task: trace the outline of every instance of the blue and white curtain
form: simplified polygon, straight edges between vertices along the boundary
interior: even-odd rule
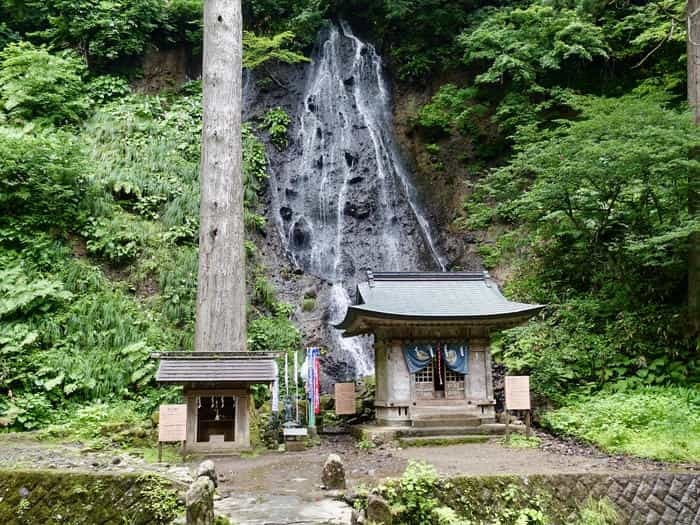
[[[450,343],[442,345],[443,356],[447,368],[452,371],[461,374],[468,374],[468,345],[460,343]]]
[[[411,344],[404,346],[403,353],[410,374],[416,373],[430,365],[435,354],[435,348],[429,344]]]
[[[413,344],[405,345],[403,349],[404,358],[410,374],[418,372],[430,365],[435,357],[437,352],[441,351],[441,356],[444,360],[447,368],[457,373],[464,374],[468,374],[468,345],[465,343],[451,343],[438,345],[424,344]]]

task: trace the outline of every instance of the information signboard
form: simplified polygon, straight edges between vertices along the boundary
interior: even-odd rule
[[[186,429],[187,407],[185,404],[167,404],[165,405],[160,405],[159,416],[159,425],[158,442],[181,442],[186,440]]]
[[[531,408],[530,399],[529,376],[505,376],[505,406],[507,410],[530,410]]]
[[[355,396],[355,387],[354,383],[335,383],[335,411],[336,415],[350,415],[356,413]]]

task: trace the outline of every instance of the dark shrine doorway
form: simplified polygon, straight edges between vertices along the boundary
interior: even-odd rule
[[[236,411],[236,398],[229,396],[211,395],[213,396],[199,396],[197,399],[197,442],[222,441],[226,442],[235,441]]]

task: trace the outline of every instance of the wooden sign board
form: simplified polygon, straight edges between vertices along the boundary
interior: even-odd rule
[[[356,413],[355,400],[355,387],[354,383],[335,383],[335,411],[336,415],[350,415]]]
[[[159,417],[159,429],[158,442],[180,442],[186,440],[186,430],[187,408],[187,404],[169,404],[160,406]]]
[[[508,410],[531,410],[530,399],[529,376],[505,376],[505,408]]]

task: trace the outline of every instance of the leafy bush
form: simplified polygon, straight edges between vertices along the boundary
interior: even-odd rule
[[[97,0],[54,0],[48,4],[32,0],[34,7],[47,13],[48,27],[39,34],[56,46],[70,46],[79,50],[89,64],[101,66],[122,57],[137,56],[142,54],[153,31],[163,23],[163,4],[162,0],[122,0],[118,2],[108,2]]]
[[[564,407],[543,415],[543,423],[553,431],[579,438],[592,443],[609,452],[630,454],[647,458],[670,461],[700,461],[700,442],[697,437],[700,433],[700,391],[696,389],[651,387],[642,389],[616,392],[609,390],[604,390],[594,395],[587,395],[580,398],[572,397]]]
[[[432,513],[439,505],[439,501],[436,496],[436,489],[439,478],[437,472],[433,466],[423,462],[411,460],[401,478],[389,482],[384,488],[383,492],[390,502],[394,510],[399,517],[402,523],[419,525],[430,522]]]
[[[698,361],[692,352],[695,343],[686,334],[684,312],[688,236],[698,224],[687,212],[687,182],[697,175],[700,163],[688,155],[700,137],[686,114],[664,108],[659,98],[627,96],[615,99],[580,98],[575,101],[581,112],[580,120],[560,122],[560,127],[547,131],[523,128],[516,138],[516,154],[507,165],[490,173],[477,187],[467,209],[473,227],[508,224],[514,228],[507,245],[499,243],[498,262],[508,259],[514,274],[509,286],[511,293],[523,299],[555,305],[546,320],[504,333],[501,340],[502,354],[511,372],[532,373],[534,390],[556,400],[572,388],[588,385],[590,389],[626,377],[636,384],[693,383],[699,375]]]
[[[6,46],[0,53],[0,105],[12,121],[27,122],[35,119],[35,124],[47,124],[58,125],[77,122],[86,114],[88,103],[83,86],[84,67],[79,58],[71,52],[52,54],[44,47],[39,47],[27,42],[18,42]]]
[[[265,114],[262,121],[262,127],[268,131],[271,141],[280,151],[286,148],[288,143],[287,138],[287,132],[290,122],[290,118],[286,111],[280,107],[269,109]]]
[[[263,316],[250,321],[248,325],[248,340],[247,338],[248,349],[252,351],[268,351],[273,352],[296,351],[299,347],[301,343],[301,335],[299,331],[286,317],[278,316],[271,317],[267,316]]]
[[[289,48],[295,38],[295,34],[291,31],[286,31],[270,36],[260,36],[248,31],[244,31],[243,36],[243,67],[251,69],[255,69],[271,61],[275,61],[289,64],[293,64],[303,62],[309,62],[308,58],[296,52]]]
[[[82,171],[84,167],[84,158],[73,138],[69,134],[45,132],[38,134],[27,134],[0,127],[0,221],[0,225],[8,226],[12,225],[35,228],[46,228],[50,226],[66,226],[75,227],[80,215],[83,201],[86,191],[86,185]]]
[[[580,510],[576,523],[576,525],[614,525],[619,523],[619,516],[617,511],[611,501],[607,498],[598,499],[588,498]]]

